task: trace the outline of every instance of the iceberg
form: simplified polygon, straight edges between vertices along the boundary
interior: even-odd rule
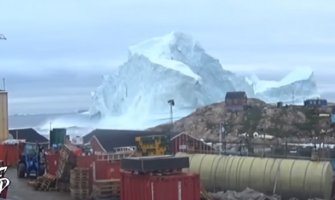
[[[174,98],[173,116],[175,120],[185,116],[200,107],[224,100],[227,91],[245,91],[249,97],[258,97],[264,100],[272,102],[286,100],[292,88],[297,89],[297,95],[305,98],[316,94],[316,88],[312,71],[300,69],[290,74],[278,82],[259,80],[256,76],[248,77],[241,76],[224,69],[218,60],[207,54],[200,44],[190,36],[180,32],[173,32],[164,36],[150,39],[129,47],[128,60],[118,68],[116,73],[104,76],[102,83],[92,94],[92,106],[89,112],[95,116],[99,116],[103,127],[116,128],[141,129],[170,121],[170,106],[167,101]]]

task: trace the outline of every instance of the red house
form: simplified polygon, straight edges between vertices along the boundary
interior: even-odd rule
[[[90,133],[85,136],[84,137],[84,143],[90,143],[94,152],[99,154],[100,153],[115,153],[121,150],[137,147],[136,146],[135,138],[139,136],[159,135],[163,133],[158,132],[146,131],[123,130],[96,129]]]
[[[214,150],[211,146],[206,144],[205,142],[190,135],[185,132],[183,132],[171,138],[172,144],[172,152],[175,153],[179,152],[194,153],[209,153],[214,152]]]
[[[226,93],[225,102],[226,109],[229,111],[243,111],[247,104],[248,99],[246,93],[244,92],[238,91],[240,92],[228,92]]]

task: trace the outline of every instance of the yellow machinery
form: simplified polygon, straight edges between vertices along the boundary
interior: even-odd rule
[[[140,136],[135,138],[138,153],[142,156],[150,156],[161,155],[165,155],[168,153],[169,149],[169,140],[167,136],[161,135],[154,135],[152,136]]]

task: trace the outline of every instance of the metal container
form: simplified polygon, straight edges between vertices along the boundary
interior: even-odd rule
[[[3,160],[6,166],[10,167],[11,166],[16,166],[20,158],[21,154],[23,150],[23,145],[19,145],[17,144],[13,145],[9,144],[0,144],[0,160]]]
[[[121,167],[123,170],[130,171],[135,171],[147,173],[147,172],[151,172],[168,170],[168,171],[181,169],[190,167],[189,166],[189,158],[187,157],[164,156],[163,156],[149,156],[145,157],[133,157],[125,158],[121,160]]]
[[[106,161],[108,160],[102,161],[98,160],[94,162],[95,181],[96,180],[115,179],[119,179],[121,178],[120,169],[120,165],[121,167],[120,161]]]
[[[48,152],[45,154],[46,160],[46,169],[47,173],[55,176],[56,174],[56,172],[58,168],[58,163],[59,157],[60,157],[58,153]]]
[[[200,183],[199,176],[194,174],[190,174],[182,173],[171,175],[162,176],[156,175],[137,175],[129,173],[121,173],[121,199],[124,200],[188,200],[200,200]]]
[[[86,155],[88,156],[84,155],[86,156],[77,156],[76,159],[76,167],[81,168],[88,168],[92,167],[93,163],[95,160],[95,156],[91,155]]]
[[[0,142],[1,142],[8,139],[8,95],[6,91],[0,90]]]
[[[62,146],[65,142],[66,134],[66,129],[62,129],[58,128],[56,129],[52,129],[50,132],[50,147],[58,147]]]
[[[190,168],[191,172],[200,174],[200,178],[205,188],[209,191],[216,191],[229,190],[242,191],[248,187],[270,195],[274,192],[284,197],[294,197],[303,199],[314,198],[330,199],[332,190],[333,174],[331,162],[316,162],[305,160],[279,159],[250,157],[228,156],[201,154],[189,154],[190,160]],[[177,154],[184,156],[186,154]]]

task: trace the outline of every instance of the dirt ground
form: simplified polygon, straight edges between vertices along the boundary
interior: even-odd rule
[[[9,169],[8,169],[5,176],[11,180],[11,184],[9,187],[7,198],[9,200],[71,200],[70,194],[68,193],[52,192],[46,192],[36,191],[27,184],[29,180],[25,179],[18,179],[16,174],[16,170],[15,168],[11,168]]]

